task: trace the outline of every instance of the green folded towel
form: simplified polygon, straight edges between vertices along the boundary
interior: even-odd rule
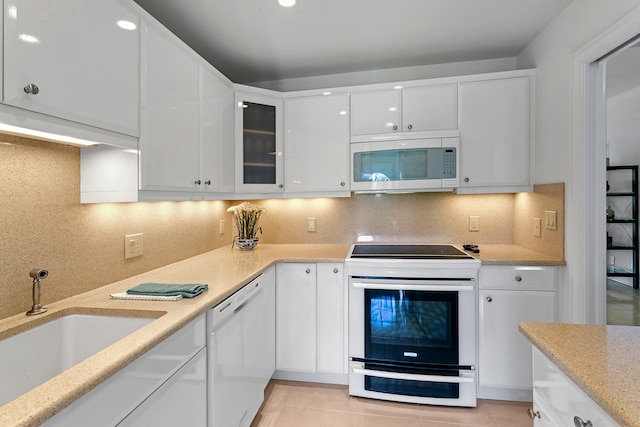
[[[138,295],[172,296],[180,295],[186,298],[192,298],[197,296],[207,290],[208,290],[208,284],[169,284],[150,282],[146,282],[127,290],[127,294]]]

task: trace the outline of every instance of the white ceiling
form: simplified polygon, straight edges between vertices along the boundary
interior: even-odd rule
[[[282,8],[273,0],[134,0],[234,82],[243,83],[381,69],[514,57],[557,15],[569,4],[572,0],[297,0],[297,5],[291,8]]]

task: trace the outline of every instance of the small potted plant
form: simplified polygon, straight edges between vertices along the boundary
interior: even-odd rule
[[[234,238],[233,243],[241,249],[249,250],[254,248],[258,244],[259,238],[256,236],[258,232],[262,233],[262,228],[258,225],[260,217],[266,210],[262,207],[246,202],[244,202],[238,205],[229,207],[227,211],[232,213],[237,234]]]

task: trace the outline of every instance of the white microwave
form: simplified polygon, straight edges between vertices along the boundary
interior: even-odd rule
[[[355,143],[351,143],[351,190],[355,192],[394,192],[417,191],[448,191],[457,188],[459,184],[459,154],[460,140],[456,137],[450,138],[432,138]]]

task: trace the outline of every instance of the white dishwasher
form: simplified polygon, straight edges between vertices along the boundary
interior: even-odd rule
[[[269,270],[252,281],[240,290],[207,312],[208,384],[209,411],[208,416],[210,426],[220,427],[241,426],[249,426],[261,406],[264,396],[264,390],[275,369],[275,275]]]

